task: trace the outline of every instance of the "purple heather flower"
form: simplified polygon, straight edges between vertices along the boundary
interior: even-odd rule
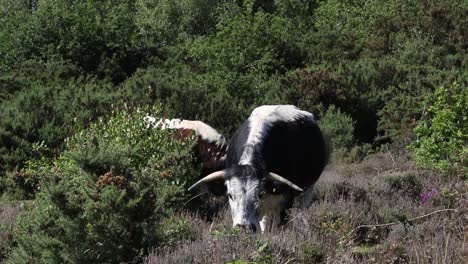
[[[420,193],[420,205],[422,206],[426,206],[428,201],[433,198],[437,196],[438,196],[439,193],[437,189],[436,188],[432,188],[430,191],[426,192],[424,192]]]

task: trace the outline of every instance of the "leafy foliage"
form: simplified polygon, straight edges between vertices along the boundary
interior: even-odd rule
[[[467,107],[468,103],[468,91],[467,87],[457,83],[453,83],[450,87],[440,87],[435,91],[433,95],[427,97],[425,101],[425,106],[427,110],[419,122],[415,130],[417,139],[412,145],[416,157],[419,162],[444,170],[467,170],[468,166],[468,111]]]
[[[26,216],[20,219],[14,234],[16,244],[7,263],[55,263],[128,262],[136,262],[145,253],[145,249],[181,238],[188,234],[183,222],[176,226],[166,220],[171,216],[172,212],[183,204],[187,183],[193,181],[198,172],[192,158],[193,138],[183,142],[172,138],[170,132],[148,128],[143,120],[147,111],[137,111],[131,114],[126,111],[115,112],[113,117],[106,121],[101,119],[70,139],[63,154],[48,167],[47,178],[42,178],[41,187],[33,206]],[[175,231],[168,236],[166,226]],[[156,115],[160,113],[157,108],[149,113]]]

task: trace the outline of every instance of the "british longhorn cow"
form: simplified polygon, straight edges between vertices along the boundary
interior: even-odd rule
[[[273,223],[278,223],[285,218],[287,210],[292,207],[296,197],[303,193],[303,205],[307,207],[311,204],[311,189],[321,174],[328,160],[328,154],[322,134],[313,115],[292,105],[265,105],[255,109],[250,116],[238,129],[234,134],[228,146],[225,164],[225,169],[214,172],[203,178],[190,187],[189,191],[202,185],[223,182],[229,199],[233,226],[255,231],[260,228],[263,232]]]

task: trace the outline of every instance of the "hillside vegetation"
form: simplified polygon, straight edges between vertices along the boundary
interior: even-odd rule
[[[286,0],[282,1],[158,0],[0,0],[0,262],[13,263],[151,263],[222,262],[241,263],[388,262],[457,263],[466,258],[468,139],[468,2],[461,0],[352,0]],[[264,104],[293,104],[316,115],[333,153],[333,161],[317,186],[315,204],[309,210],[296,209],[290,222],[276,233],[253,236],[230,230],[222,198],[203,196],[193,201],[186,188],[200,176],[200,165],[193,152],[195,137],[182,142],[174,139],[170,132],[147,128],[142,119],[147,115],[202,120],[229,137],[254,108]],[[383,226],[358,226],[391,223]]]

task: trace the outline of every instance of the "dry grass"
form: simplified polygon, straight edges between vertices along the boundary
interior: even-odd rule
[[[468,183],[459,175],[444,175],[416,168],[404,152],[397,155],[388,152],[377,154],[359,164],[332,166],[326,170],[317,184],[312,207],[308,209],[292,209],[290,221],[284,226],[263,234],[238,233],[231,230],[230,218],[227,209],[211,222],[205,221],[198,217],[187,214],[181,216],[189,222],[194,228],[195,239],[165,248],[157,248],[145,259],[146,263],[303,263],[461,263],[468,259],[467,239],[468,235]]]

